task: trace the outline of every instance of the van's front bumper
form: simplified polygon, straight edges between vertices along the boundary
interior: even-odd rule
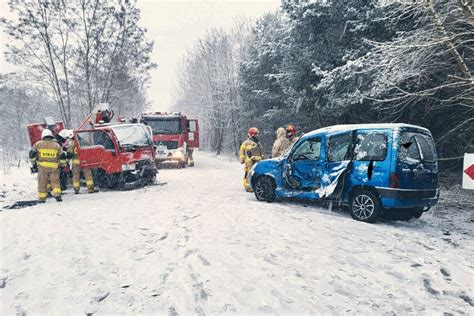
[[[426,207],[430,207],[436,205],[438,201],[439,195],[439,189],[422,190],[412,189],[402,189],[388,188],[376,187],[380,197],[382,204],[384,208],[403,208]]]

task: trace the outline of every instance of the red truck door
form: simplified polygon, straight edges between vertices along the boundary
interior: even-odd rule
[[[27,129],[30,142],[31,146],[33,146],[37,141],[41,140],[41,134],[44,129],[47,128],[47,125],[43,123],[38,123],[34,124],[31,124],[27,125]],[[63,129],[64,129],[64,123],[61,121],[56,121],[54,127],[52,130],[53,134],[56,135]]]
[[[83,130],[81,131],[76,131],[75,136],[75,141],[78,146],[78,157],[81,162],[81,167],[90,168],[99,168],[103,169],[108,173],[113,173],[118,166],[115,166],[117,159],[117,148],[107,132],[103,130]]]
[[[199,129],[198,120],[196,119],[188,119],[187,121],[188,141],[188,146],[191,148],[198,148],[199,146]]]

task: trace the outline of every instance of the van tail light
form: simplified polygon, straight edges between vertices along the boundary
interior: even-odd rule
[[[391,173],[389,176],[389,187],[392,188],[399,188],[400,186],[400,182],[399,177],[397,173]]]

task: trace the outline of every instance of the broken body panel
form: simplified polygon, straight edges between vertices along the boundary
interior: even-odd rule
[[[256,179],[262,176],[270,176],[275,182],[275,196],[282,198],[292,198],[315,200],[327,199],[346,205],[350,203],[353,192],[363,190],[374,193],[384,208],[428,208],[436,204],[438,199],[436,154],[431,134],[428,129],[406,124],[370,124],[366,125],[342,125],[324,128],[303,135],[282,157],[262,161],[255,165],[251,172],[251,184],[255,191]]]

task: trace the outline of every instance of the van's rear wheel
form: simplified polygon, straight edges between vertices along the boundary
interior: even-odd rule
[[[273,179],[267,176],[263,176],[256,179],[255,187],[254,189],[254,193],[258,201],[273,202],[276,198],[275,187],[276,187],[274,182]]]
[[[354,194],[351,200],[350,207],[350,213],[352,217],[356,220],[371,223],[375,222],[380,216],[382,212],[382,207],[380,202],[378,198],[372,193],[368,191],[359,191]]]

